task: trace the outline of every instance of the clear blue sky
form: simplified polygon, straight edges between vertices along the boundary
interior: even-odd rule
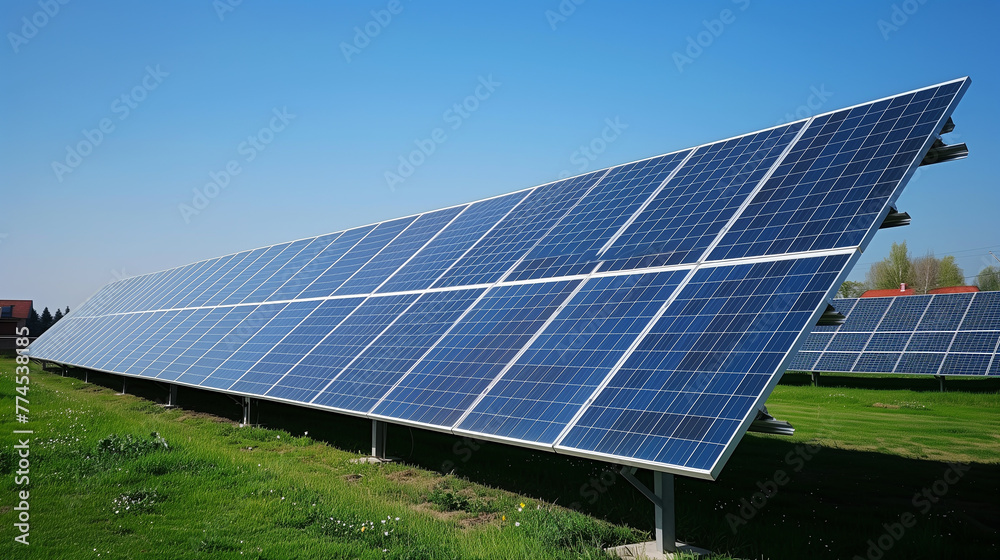
[[[1000,83],[998,69],[1000,3],[992,2],[776,2],[719,0],[680,7],[663,2],[562,1],[529,2],[244,2],[223,12],[228,0],[148,3],[16,0],[0,4],[5,43],[0,49],[0,180],[4,212],[0,222],[0,298],[34,298],[37,308],[76,306],[109,281],[224,254],[469,201],[550,181],[563,173],[597,169],[772,126],[795,112],[827,111],[966,75],[974,81],[955,115],[957,139],[970,145],[969,159],[925,168],[907,187],[898,205],[913,216],[913,226],[879,232],[851,278],[862,279],[869,264],[885,256],[892,241],[907,240],[912,253],[953,254],[970,277],[988,263],[988,248],[1000,254],[1000,204],[996,166],[1000,158]],[[437,128],[443,129],[433,152],[408,178],[390,188],[384,175]],[[181,203],[195,209],[195,195],[233,161],[240,172],[196,214],[180,212]],[[625,125],[593,162],[577,150],[602,134],[608,119]],[[454,112],[452,106],[479,92],[472,111]],[[684,52],[700,35],[705,48]]]

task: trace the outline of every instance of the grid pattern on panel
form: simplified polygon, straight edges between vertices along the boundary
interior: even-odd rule
[[[210,349],[196,354],[196,359],[175,381],[195,385],[201,384],[211,373],[236,352],[247,340],[255,335],[263,326],[267,324],[284,308],[286,304],[268,304],[247,308],[253,310],[243,316],[231,314],[225,318],[229,331],[216,340],[206,341],[213,344]]]
[[[686,150],[612,168],[563,220],[558,223],[528,254],[508,279],[514,280],[572,275],[590,271],[596,265],[598,252],[661,185],[690,152]]]
[[[989,376],[991,364],[996,361],[1000,336],[1000,292],[978,292],[833,300],[834,306],[846,316],[845,324],[822,333],[817,328],[807,339],[790,369],[825,372],[838,372]]]
[[[477,243],[435,283],[434,287],[456,286],[492,283],[502,278],[515,263],[531,250],[538,240],[548,232],[584,195],[593,184],[604,175],[605,171],[600,171],[535,188],[518,206],[481,240]]]
[[[962,86],[962,82],[957,81],[817,117],[729,232],[712,253],[712,260],[836,248],[861,245],[871,228],[908,173],[915,169]]]
[[[304,404],[406,424],[414,424],[713,479],[786,365],[832,370],[887,370],[968,375],[999,371],[996,296],[964,294],[892,303],[837,301],[850,326],[816,328],[817,340],[803,340],[850,262],[855,260],[970,82],[962,79],[734,138],[610,168],[484,200],[311,238],[242,252],[111,283],[30,345],[34,357],[228,392]]]
[[[618,270],[694,262],[700,257],[801,129],[804,123],[799,122],[716,143],[698,149],[687,163],[670,181],[628,229],[601,258],[608,261],[601,270]]]
[[[283,377],[265,395],[302,402],[309,402],[362,350],[418,298],[414,293],[374,298],[370,298],[363,303],[310,351]]]
[[[237,304],[242,302],[290,261],[297,254],[313,240],[300,240],[295,242],[279,245],[271,250],[272,257],[264,264],[251,270],[251,275],[247,277],[244,283],[231,292],[221,303],[222,305]]]
[[[178,351],[171,362],[163,366],[157,378],[164,380],[177,380],[196,361],[210,350],[233,330],[248,316],[256,309],[252,306],[239,306],[241,307],[216,308],[197,326],[185,335],[186,342],[178,347]],[[174,354],[173,349],[169,354]],[[218,320],[213,319],[218,316]]]
[[[422,295],[399,319],[388,328],[367,348],[319,395],[312,402],[316,404],[344,410],[365,413],[372,408],[433,345],[478,298],[486,289],[476,289],[433,292]]]
[[[330,296],[347,280],[384,248],[414,221],[412,217],[381,223],[332,265],[298,295],[299,299]]]
[[[271,296],[308,265],[329,246],[339,238],[342,233],[334,233],[307,240],[308,243],[283,264],[270,276],[262,279],[242,301],[244,303],[258,303],[269,300]],[[283,298],[277,297],[273,300],[278,300]]]
[[[275,301],[295,298],[329,268],[333,265],[370,232],[374,229],[375,225],[368,225],[346,231],[341,234],[314,257],[305,264],[270,295],[265,301]]]
[[[371,293],[407,260],[445,227],[464,207],[456,207],[422,215],[405,230],[405,234],[399,236],[364,265],[335,291],[333,295],[350,295]]]
[[[512,194],[473,203],[459,216],[436,238],[425,247],[411,260],[400,268],[378,291],[382,293],[399,291],[422,290],[430,287],[436,279],[489,231],[516,205],[527,196],[528,192],[517,192]]]
[[[597,278],[589,280],[544,331],[457,427],[464,430],[535,442],[552,444],[563,428],[627,350],[631,343],[667,300],[687,271],[671,271],[658,273]]]
[[[276,345],[272,348],[227,389],[238,392],[263,395],[272,387],[333,330],[364,301],[364,297],[326,300],[309,314]]]
[[[711,470],[740,426],[757,411],[756,406],[799,336],[807,329],[849,260],[845,254],[699,269],[620,369],[557,446],[609,455],[625,455],[639,460],[683,466],[692,469]]]
[[[517,354],[578,285],[580,281],[560,281],[496,287],[490,290],[433,348],[371,412],[375,414],[425,424],[450,427],[502,368]]]
[[[220,364],[211,371],[205,379],[201,381],[200,386],[222,389],[228,388],[270,351],[278,346],[289,333],[320,305],[321,301],[313,300],[312,301],[292,302],[283,307],[278,313],[251,336]]]

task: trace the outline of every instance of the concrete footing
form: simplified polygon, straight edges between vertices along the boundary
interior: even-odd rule
[[[683,555],[708,556],[712,553],[705,549],[700,548],[680,542],[676,542],[676,553],[665,553],[658,551],[656,541],[649,541],[649,542],[630,544],[620,546],[606,549],[607,552],[620,558],[631,560],[653,560],[672,559]]]

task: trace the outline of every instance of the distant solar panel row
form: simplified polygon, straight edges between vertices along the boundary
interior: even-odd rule
[[[1000,374],[1000,292],[963,293],[833,300],[835,308],[847,317],[846,323],[837,327],[816,327],[788,368],[803,371],[985,376]]]
[[[29,349],[33,357],[77,366],[253,396],[707,478],[715,478],[825,304],[940,131],[970,81],[962,79],[727,140],[619,166],[477,202],[240,253],[111,283],[37,340]]]

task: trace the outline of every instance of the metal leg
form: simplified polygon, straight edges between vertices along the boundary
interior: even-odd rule
[[[676,552],[675,516],[674,505],[674,478],[672,474],[654,471],[654,492],[660,504],[654,502],[656,547],[658,551],[665,553]]]
[[[174,384],[169,385],[169,393],[167,405],[169,407],[177,407],[177,397],[178,387]]]
[[[820,372],[811,372],[812,382],[812,386],[818,387],[819,385]]]
[[[377,459],[383,460],[386,459],[385,449],[387,432],[387,423],[373,419],[372,424],[372,456]]]
[[[945,392],[945,376],[935,376],[935,378],[939,380],[939,384],[940,392]]]
[[[251,397],[242,397],[243,418],[242,425],[246,426],[250,425],[251,413]]]

